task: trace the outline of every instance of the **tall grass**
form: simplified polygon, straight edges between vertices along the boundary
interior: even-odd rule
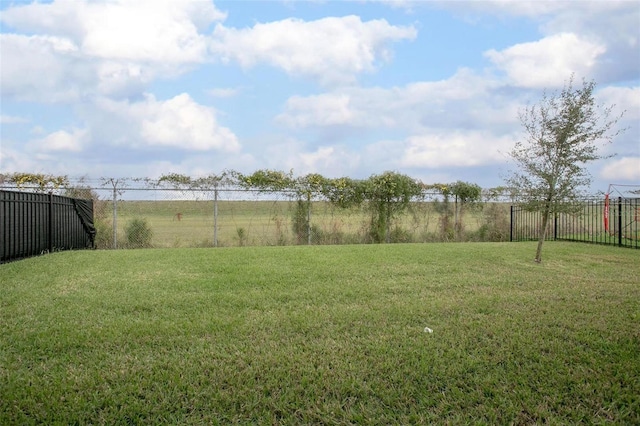
[[[548,241],[542,266],[532,262],[535,243],[322,246],[62,252],[0,266],[0,424],[313,424],[469,424],[596,423],[639,424],[640,420],[640,267],[636,250]]]
[[[308,243],[306,224],[307,212],[310,218],[311,245],[371,243],[371,213],[364,207],[343,209],[321,201],[311,203],[309,211],[299,209],[298,201],[285,199],[277,201],[240,201],[218,200],[217,205],[217,216],[214,224],[214,202],[209,200],[119,201],[117,212],[118,247],[136,246],[128,240],[127,224],[134,220],[146,220],[153,235],[150,244],[156,248],[179,247],[203,247],[253,245],[291,245]],[[441,213],[434,202],[412,203],[408,212],[392,220],[390,234],[391,242],[426,242],[455,240],[462,241],[506,241],[509,237],[509,204],[487,203],[484,209],[470,209],[461,221],[463,230],[450,235],[442,230]],[[113,248],[113,207],[111,201],[100,201],[95,204],[96,222],[98,230],[97,243],[99,248]],[[238,238],[238,230],[242,230],[242,238]]]

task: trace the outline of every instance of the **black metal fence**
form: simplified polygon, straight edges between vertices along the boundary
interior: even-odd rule
[[[0,262],[38,255],[43,253],[64,250],[90,248],[94,247],[95,230],[93,220],[93,201],[77,199],[51,194],[31,193],[0,190]]]
[[[640,198],[617,198],[613,199],[589,200],[581,201],[574,213],[558,213],[550,221],[545,238],[552,240],[560,240],[615,245],[623,247],[640,248]],[[538,231],[542,222],[541,213],[528,211],[518,206],[511,206],[511,220],[510,241],[538,240]]]

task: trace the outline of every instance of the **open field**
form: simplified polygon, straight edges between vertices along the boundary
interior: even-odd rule
[[[127,247],[126,227],[130,221],[137,218],[145,220],[152,232],[151,246],[158,248],[169,247],[214,247],[214,202],[210,200],[158,200],[154,201],[119,201],[117,211],[118,247]],[[237,246],[308,244],[306,233],[302,237],[295,234],[293,225],[297,201],[280,200],[276,201],[256,201],[218,200],[217,205],[217,245],[222,247]],[[342,209],[325,202],[317,201],[311,203],[311,212],[309,219],[312,228],[311,244],[347,244],[371,242],[368,231],[371,214],[363,208]],[[396,242],[424,242],[441,240],[441,216],[432,202],[413,203],[411,208],[391,224],[391,241]],[[497,228],[495,221],[501,221],[502,240],[508,239],[509,205],[495,203],[483,210],[468,210],[463,217],[464,230],[466,234],[473,233],[486,223],[487,210],[491,212],[489,229]],[[102,201],[96,207],[99,248],[111,248],[113,211],[111,202]],[[450,220],[454,221],[453,211]],[[448,239],[455,239],[452,234]]]
[[[0,424],[434,424],[515,424],[640,423],[640,264],[636,250],[572,243],[547,242],[541,264],[532,263],[535,243],[419,244],[165,249],[63,252],[0,265]]]
[[[209,247],[295,245],[359,244],[375,242],[371,236],[371,212],[364,206],[343,209],[324,201],[312,201],[309,215],[302,214],[302,226],[295,227],[296,220],[300,221],[297,201],[280,194],[276,199],[268,201],[243,193],[247,200],[231,199],[240,195],[223,193],[227,198],[220,197],[214,205],[211,194],[200,194],[201,200],[189,199],[163,199],[180,193],[156,193],[157,199],[140,201],[120,200],[117,209],[118,248],[132,248],[141,246],[128,238],[127,228],[132,221],[143,219],[153,235],[144,246],[159,248],[178,247]],[[465,206],[463,212],[451,201],[446,209],[442,201],[412,202],[406,211],[393,219],[390,224],[388,242],[400,243],[445,242],[451,241],[494,242],[507,242],[512,234],[515,240],[535,240],[541,221],[539,213],[519,211],[511,218],[510,203],[488,202],[473,206]],[[611,205],[610,232],[604,229],[604,203],[599,200],[586,200],[580,204],[578,214],[562,214],[550,224],[547,238],[629,246],[637,248],[640,237],[640,208],[635,207],[638,201],[631,200],[622,206]],[[113,205],[110,201],[102,200],[96,203],[96,221],[98,229],[98,248],[113,248]],[[307,232],[307,219],[310,225],[310,238]]]

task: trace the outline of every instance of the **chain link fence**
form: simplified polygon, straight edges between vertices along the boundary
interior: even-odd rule
[[[65,178],[43,177],[30,187],[20,180],[12,185],[0,175],[1,190],[22,191],[92,200],[95,226],[95,247],[99,249],[303,245],[446,242],[451,241],[512,241],[534,239],[540,226],[539,213],[528,212],[514,203],[516,194],[503,187],[482,191],[479,186],[458,182],[450,185],[422,185],[416,189],[416,182],[403,175],[385,174],[371,177],[364,189],[343,178],[328,181],[316,174],[295,180],[287,174],[266,170],[247,176],[231,172],[197,179],[171,174],[154,181],[150,179],[103,179],[91,181],[83,178],[72,184]],[[604,200],[578,200],[574,214],[555,215],[547,238],[613,244],[638,247],[640,215],[637,197],[619,197],[616,203],[610,202],[608,193]],[[615,192],[635,194],[639,192],[620,188],[633,185],[613,185]]]
[[[374,242],[371,232],[371,214],[365,205],[344,209],[322,199],[301,200],[286,192],[265,193],[261,191],[234,189],[203,190],[199,189],[92,188],[97,233],[96,246],[103,249],[155,247],[209,247],[341,244],[364,244]],[[411,203],[407,211],[392,220],[388,225],[386,242],[483,241],[507,241],[509,237],[509,203],[485,203],[463,211],[455,205],[446,205],[435,195],[427,194],[423,200]]]

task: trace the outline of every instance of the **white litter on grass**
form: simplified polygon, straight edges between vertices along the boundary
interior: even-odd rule
[[[425,327],[424,332],[427,333],[433,333],[433,330],[431,328],[427,327]]]

